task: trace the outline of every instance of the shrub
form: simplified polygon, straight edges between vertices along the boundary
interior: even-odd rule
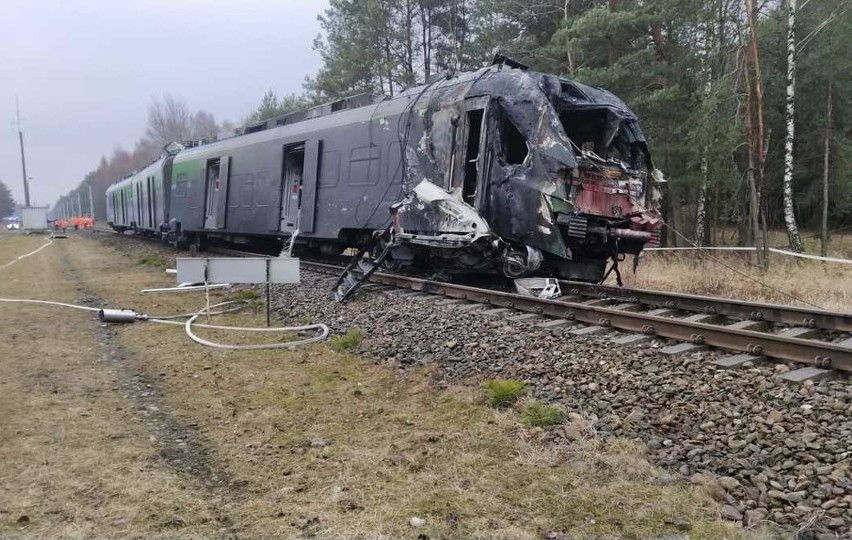
[[[522,413],[522,420],[524,425],[528,427],[535,427],[546,428],[561,423],[564,417],[564,413],[556,407],[532,400],[527,406]]]
[[[137,259],[139,265],[144,265],[160,267],[169,267],[169,260],[164,256],[157,254],[147,254]]]
[[[259,292],[253,289],[240,289],[242,290],[234,291],[230,296],[230,298],[235,301],[243,301],[248,302],[258,300],[261,298]]]
[[[483,384],[488,395],[490,404],[495,407],[505,407],[514,404],[526,391],[526,386],[522,381],[511,380],[488,380]]]
[[[329,341],[329,346],[336,352],[341,353],[353,349],[362,343],[364,336],[364,332],[358,328],[353,328],[344,334],[333,336]]]

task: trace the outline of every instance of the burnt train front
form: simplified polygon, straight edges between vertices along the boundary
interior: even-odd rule
[[[408,143],[410,195],[400,206],[402,218],[397,220],[397,237],[403,245],[393,255],[398,260],[425,254],[431,265],[445,270],[499,272],[508,277],[549,276],[596,282],[602,279],[608,262],[639,254],[644,247],[657,242],[662,223],[658,209],[660,174],[654,168],[637,118],[624,103],[608,91],[543,74],[494,65],[430,91],[420,91],[423,103],[414,102],[413,109],[422,113],[423,132]]]

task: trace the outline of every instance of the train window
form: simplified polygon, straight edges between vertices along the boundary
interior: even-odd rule
[[[593,109],[589,110],[566,110],[561,112],[559,117],[566,134],[576,147],[588,151],[592,151],[602,157],[606,156],[605,142],[607,138],[607,111],[600,109]]]
[[[477,182],[479,167],[479,152],[481,137],[482,124],[484,112],[481,108],[476,110],[471,110],[467,112],[467,142],[465,152],[465,159],[464,176],[462,193],[464,202],[474,207],[476,200]]]
[[[241,186],[240,195],[240,204],[247,209],[253,206],[254,184],[254,174],[246,174]]]
[[[318,182],[319,187],[333,187],[337,185],[340,172],[340,155],[338,151],[334,150],[322,151],[320,166]]]
[[[373,185],[377,184],[379,180],[380,170],[379,166],[381,153],[380,147],[376,146],[366,146],[351,149],[350,159],[349,182],[350,185]]]
[[[187,193],[188,175],[185,173],[181,173],[177,175],[175,185],[175,197],[186,197]]]
[[[387,169],[387,182],[391,184],[401,184],[404,173],[402,165],[401,146],[401,141],[396,141],[389,144],[388,150]]]
[[[502,157],[505,162],[509,164],[523,164],[528,154],[528,147],[527,142],[524,136],[508,118],[504,117],[501,122],[500,136],[501,136]]]

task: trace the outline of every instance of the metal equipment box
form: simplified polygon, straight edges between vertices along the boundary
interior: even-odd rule
[[[48,230],[48,207],[25,207],[21,209],[22,229],[25,232],[38,232]]]

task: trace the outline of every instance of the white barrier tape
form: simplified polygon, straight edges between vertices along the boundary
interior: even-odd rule
[[[846,259],[837,258],[829,257],[824,257],[812,255],[797,253],[792,252],[775,248],[769,248],[769,251],[774,253],[792,256],[802,258],[827,262],[833,262],[847,264],[852,264],[852,260]]]
[[[642,251],[648,252],[649,251],[756,251],[757,248],[753,247],[668,247],[646,248]],[[793,252],[776,248],[768,248],[768,251],[773,253],[818,261],[846,264],[852,264],[852,260],[832,257],[824,257]]]

